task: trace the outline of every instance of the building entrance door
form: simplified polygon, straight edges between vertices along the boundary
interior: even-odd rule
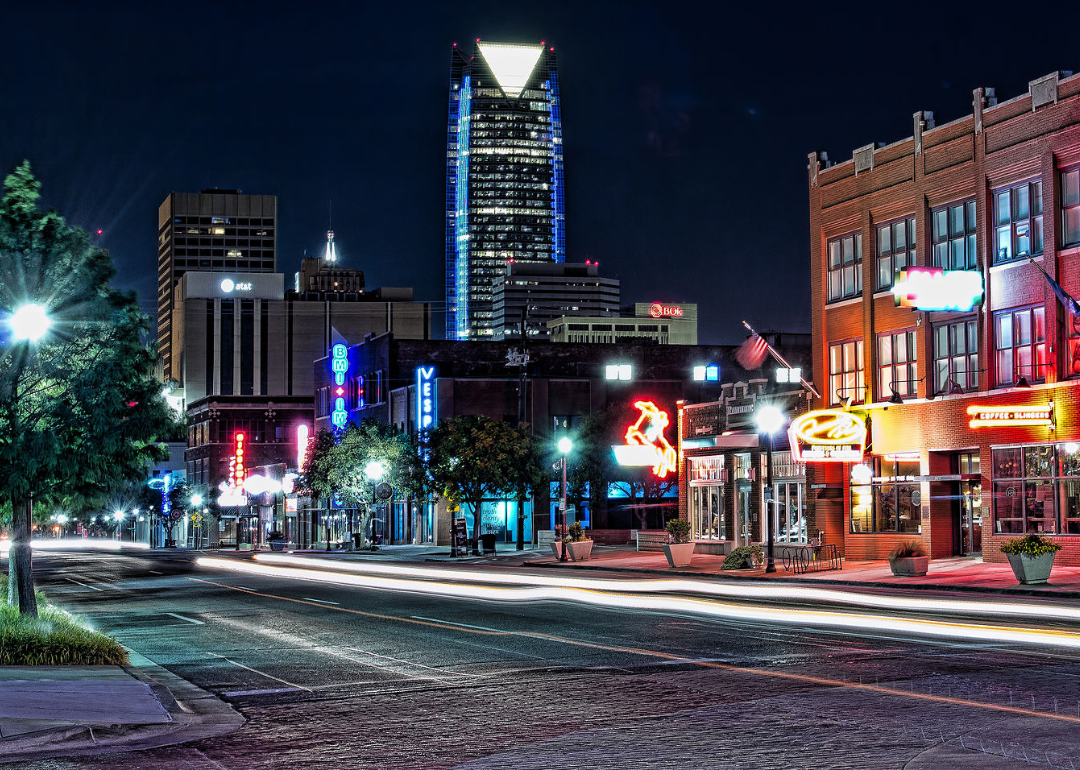
[[[973,555],[981,553],[981,483],[973,480],[956,482],[952,509],[954,536],[954,552],[960,555]],[[977,453],[960,453],[958,457],[959,473],[965,475],[978,475],[980,471],[980,461]]]
[[[739,545],[750,545],[752,536],[751,517],[751,483],[739,481],[736,486],[736,506],[735,519],[738,526],[737,541]]]

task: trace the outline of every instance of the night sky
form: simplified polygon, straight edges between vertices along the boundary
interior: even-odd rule
[[[600,260],[602,273],[622,279],[623,301],[698,302],[702,343],[739,342],[743,317],[762,330],[810,331],[806,155],[816,148],[843,162],[857,146],[910,137],[914,110],[932,110],[939,125],[970,113],[972,88],[994,86],[1001,101],[1027,92],[1027,82],[1055,70],[1080,68],[1076,11],[1061,3],[1051,16],[1026,6],[1015,20],[964,4],[954,13],[937,6],[892,6],[896,15],[864,5],[792,12],[777,3],[716,4],[667,2],[427,3],[102,3],[6,2],[0,10],[0,168],[5,173],[27,157],[44,185],[45,203],[88,230],[104,229],[101,242],[116,259],[119,285],[137,290],[144,312],[155,315],[156,209],[169,192],[219,187],[279,196],[279,268],[290,278],[305,250],[313,254],[323,248],[331,198],[335,234],[343,265],[364,269],[369,286],[414,286],[417,298],[434,302],[436,337],[443,329],[445,132],[451,43],[473,41],[540,42],[556,46],[564,117],[568,261]]]

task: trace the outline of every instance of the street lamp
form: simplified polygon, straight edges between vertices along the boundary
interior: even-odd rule
[[[365,474],[372,483],[372,507],[374,511],[374,515],[371,521],[371,545],[374,546],[375,524],[375,518],[378,514],[378,510],[376,502],[376,491],[378,482],[383,478],[386,469],[384,464],[378,460],[370,460],[365,467]]]
[[[20,306],[11,317],[9,323],[15,340],[36,342],[47,333],[52,323],[45,308],[41,305],[33,303]]]
[[[561,531],[564,538],[568,535],[567,520],[567,469],[568,455],[573,447],[573,442],[568,437],[564,436],[557,442],[557,447],[562,456],[561,460],[562,480],[560,505],[561,519]],[[568,561],[567,554],[568,549],[567,545],[564,541],[560,550],[560,562]]]
[[[785,415],[777,406],[766,404],[758,408],[755,418],[759,431],[765,434],[767,438],[766,488],[764,493],[767,533],[767,556],[765,572],[772,573],[776,571],[774,560],[774,509],[769,507],[774,503],[772,496],[773,488],[772,475],[773,467],[772,463],[773,435],[781,429],[786,419]]]

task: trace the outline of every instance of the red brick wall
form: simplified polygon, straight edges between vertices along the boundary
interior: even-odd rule
[[[860,336],[864,340],[865,407],[872,418],[873,453],[918,451],[924,474],[942,475],[949,453],[962,449],[979,452],[983,479],[983,553],[986,560],[1003,561],[999,548],[1005,538],[993,534],[990,447],[995,445],[1080,441],[1080,425],[1075,418],[1080,395],[1080,380],[1065,380],[1065,314],[1040,270],[1024,260],[993,268],[992,192],[1000,186],[1037,178],[1042,180],[1044,250],[1039,264],[1075,296],[1080,294],[1080,248],[1057,251],[1060,228],[1060,169],[1080,162],[1080,75],[1059,82],[1057,102],[1032,109],[1030,95],[982,111],[982,130],[977,132],[975,115],[923,132],[921,153],[912,138],[874,152],[874,168],[855,174],[852,160],[825,169],[817,153],[810,157],[809,188],[811,272],[812,352],[817,385],[823,396],[814,407],[829,406],[828,343]],[[975,311],[980,329],[980,392],[900,405],[887,404],[889,393],[877,393],[877,336],[883,332],[917,327],[918,377],[930,375],[918,388],[919,397],[927,396],[932,377],[932,325],[969,314],[919,313],[896,307],[890,295],[874,295],[876,277],[876,225],[901,217],[916,216],[916,264],[930,265],[931,208],[972,197],[976,200],[977,250],[986,292],[984,305]],[[995,387],[993,312],[1026,305],[1045,306],[1051,365],[1044,385],[1025,391]],[[882,558],[904,534],[848,534],[850,504],[846,466],[819,466],[807,474],[844,488],[842,499],[820,489],[812,497],[811,526],[826,529],[829,542],[843,542],[848,558]],[[856,302],[827,304],[826,240],[858,228],[863,234],[863,292]],[[1056,431],[1043,428],[970,429],[968,405],[1042,403],[1055,401]],[[923,482],[923,537],[935,558],[952,553],[953,529],[946,484]],[[1080,565],[1080,536],[1062,536],[1058,563]]]

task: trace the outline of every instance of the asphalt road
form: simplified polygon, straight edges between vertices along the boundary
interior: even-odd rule
[[[231,736],[171,748],[24,764],[30,768],[386,768],[805,768],[1080,767],[1080,649],[916,637],[867,627],[842,629],[592,606],[570,601],[498,602],[480,598],[450,598],[417,590],[374,589],[198,566],[190,554],[77,553],[35,555],[37,582],[53,601],[119,638],[126,646],[233,704],[250,721]]]

